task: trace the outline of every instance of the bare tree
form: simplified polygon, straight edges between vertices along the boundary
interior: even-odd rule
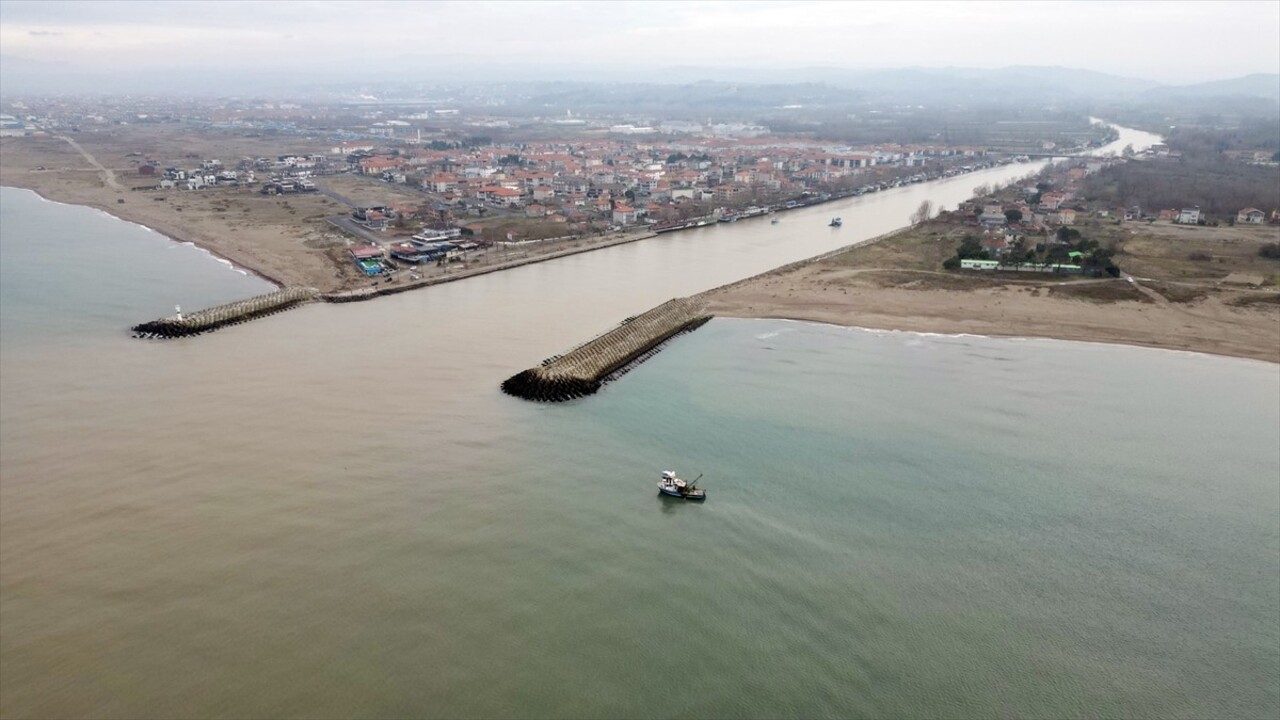
[[[927,199],[922,201],[916,211],[910,216],[909,220],[911,225],[917,225],[929,220],[932,214],[933,210],[932,202]]]

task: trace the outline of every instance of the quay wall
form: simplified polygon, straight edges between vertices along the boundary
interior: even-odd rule
[[[327,302],[338,303],[370,300],[377,297],[464,279],[495,272],[629,243],[654,237],[656,233],[648,232],[599,242],[588,243],[580,247],[565,249],[550,253],[496,263],[482,267],[463,270],[447,275],[406,282],[380,283],[361,288],[325,293],[319,298]]]

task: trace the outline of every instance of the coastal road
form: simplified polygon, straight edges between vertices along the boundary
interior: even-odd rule
[[[66,141],[84,157],[89,164],[102,173],[104,183],[109,187],[116,190],[122,190],[124,189],[116,179],[115,173],[98,162],[94,156],[88,152],[73,139],[67,136],[55,136],[59,139]]]
[[[380,246],[386,241],[385,237],[356,223],[349,215],[342,215],[328,218],[327,221],[332,225],[345,232],[363,239],[369,242]]]
[[[354,209],[361,207],[349,198],[338,193],[318,182],[315,182],[316,188],[320,193],[325,195]]]

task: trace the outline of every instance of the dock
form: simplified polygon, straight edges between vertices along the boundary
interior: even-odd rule
[[[186,314],[180,313],[137,325],[132,328],[135,338],[164,339],[196,335],[261,317],[278,313],[319,298],[320,294],[315,288],[303,287],[289,287],[268,293]]]
[[[562,355],[547,359],[539,366],[518,373],[501,384],[502,392],[532,401],[561,402],[596,393],[603,384],[624,374],[637,364],[650,357],[675,336],[692,331],[711,319],[702,300],[691,298],[676,298],[635,317],[625,320],[617,327],[585,343]]]

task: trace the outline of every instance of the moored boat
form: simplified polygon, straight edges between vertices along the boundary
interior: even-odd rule
[[[661,494],[682,499],[700,501],[706,498],[705,490],[696,487],[697,478],[693,481],[686,481],[677,477],[673,471],[663,471],[658,486]]]

